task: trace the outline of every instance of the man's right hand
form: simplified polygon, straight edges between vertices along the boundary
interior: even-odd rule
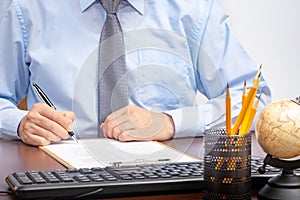
[[[75,116],[73,112],[66,111],[62,112],[56,110],[50,107],[44,103],[36,103],[27,114],[21,121],[18,128],[18,134],[24,143],[36,146],[43,145],[47,145],[53,142],[57,142],[63,139],[67,139],[69,137],[68,132],[73,130],[72,124],[75,118]]]

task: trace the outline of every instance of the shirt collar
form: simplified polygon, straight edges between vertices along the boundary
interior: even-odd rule
[[[130,5],[142,15],[143,15],[144,11],[144,0],[127,0],[127,1],[129,4]],[[80,8],[81,8],[81,12],[83,12],[87,9],[94,3],[98,0],[79,0]]]

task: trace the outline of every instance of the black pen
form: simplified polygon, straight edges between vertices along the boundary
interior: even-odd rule
[[[33,87],[35,90],[40,99],[49,106],[55,109],[56,111],[56,107],[54,105],[42,90],[36,83],[33,83]],[[69,136],[71,136],[74,141],[78,143],[78,141],[73,131],[68,131]]]

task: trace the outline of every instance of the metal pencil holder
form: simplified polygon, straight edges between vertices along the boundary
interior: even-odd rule
[[[203,199],[208,199],[212,200],[217,199],[230,199],[232,200],[251,199],[251,133],[240,135],[226,135],[226,130],[222,128],[218,129],[211,129],[206,132],[205,139],[204,173],[204,179],[205,185],[203,190],[204,194]]]

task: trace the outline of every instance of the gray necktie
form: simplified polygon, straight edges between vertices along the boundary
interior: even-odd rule
[[[109,114],[127,105],[128,105],[128,83],[126,71],[125,50],[122,31],[119,21],[116,14],[119,5],[121,0],[100,0],[101,3],[107,14],[103,27],[100,40],[99,53],[100,53],[99,58],[99,96],[98,117],[99,123],[102,123]]]

